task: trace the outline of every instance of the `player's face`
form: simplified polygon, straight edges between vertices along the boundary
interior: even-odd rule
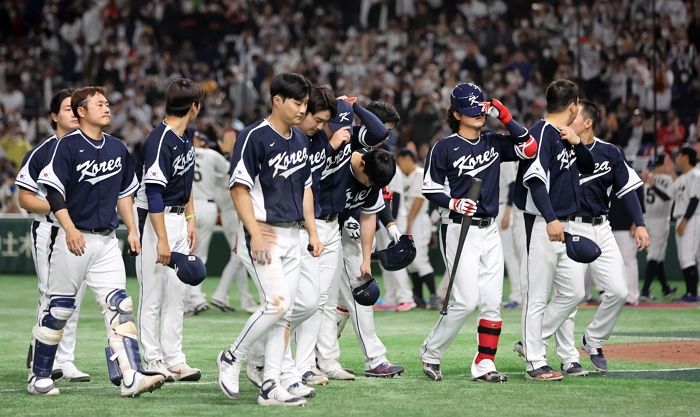
[[[459,115],[460,125],[466,127],[470,129],[479,130],[485,125],[486,121],[486,117],[484,113],[477,116],[473,117],[468,116],[457,113]]]
[[[406,156],[401,156],[396,159],[397,164],[399,168],[404,175],[409,175],[413,170],[413,161],[410,157]]]
[[[312,136],[320,130],[324,128],[327,123],[330,119],[330,110],[324,110],[313,114],[308,113],[299,125],[299,129],[307,136]]]
[[[65,132],[69,132],[74,130],[79,127],[78,120],[75,116],[72,110],[71,105],[71,98],[67,96],[61,103],[58,114],[52,114],[52,118],[56,123],[59,129]]]
[[[573,121],[570,125],[571,129],[572,128],[576,134],[580,136],[585,130],[585,122],[583,113],[580,107],[577,114],[577,115]]]
[[[85,110],[83,116],[86,123],[101,127],[105,127],[109,125],[111,121],[111,117],[109,103],[103,94],[98,93],[87,98],[87,103],[85,107],[81,107]]]
[[[308,96],[307,96],[300,100],[289,98],[283,99],[276,95],[278,106],[279,111],[280,109],[280,115],[284,122],[290,125],[298,125],[302,122],[306,115],[308,100]]]

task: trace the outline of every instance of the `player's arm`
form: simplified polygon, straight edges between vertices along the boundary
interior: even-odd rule
[[[338,150],[342,146],[351,140],[351,126],[346,126],[337,130],[332,136],[329,140],[329,144],[333,151]]]
[[[35,180],[41,168],[33,170],[36,161],[33,157],[36,151],[26,153],[24,158],[18,175],[15,182],[19,189],[19,205],[25,210],[31,213],[45,215],[50,213],[50,206],[47,201],[38,197],[39,186]],[[33,171],[37,175],[32,175]]]
[[[133,213],[133,198],[131,195],[117,199],[117,212],[127,229],[127,241],[129,245],[129,249],[132,255],[139,254],[141,249],[139,236]]]
[[[382,196],[384,203],[384,207],[377,214],[378,219],[388,232],[390,237],[394,242],[398,242],[401,235],[396,222],[394,214],[392,212],[393,195],[387,186],[382,189]]]
[[[158,240],[157,245],[157,258],[156,262],[165,265],[170,264],[170,256],[171,252],[168,240],[168,236],[164,218],[164,197],[165,187],[160,185],[146,183],[146,195],[148,203],[148,216]]]
[[[360,277],[363,277],[367,273],[371,273],[371,255],[372,247],[375,235],[376,225],[376,214],[372,214],[361,212],[360,217],[360,241],[362,252],[362,263],[360,269]]]
[[[47,192],[47,200],[50,204],[51,210],[59,223],[62,227],[66,235],[66,240],[67,246],[70,252],[77,256],[81,256],[85,250],[85,241],[84,237],[74,224],[68,212],[65,199],[59,190],[50,186],[46,186]]]
[[[580,137],[576,134],[570,126],[558,126],[559,132],[560,130],[561,139],[566,141],[573,146],[576,157],[576,164],[581,174],[592,174],[595,167],[595,163],[591,152],[581,141]]]
[[[323,246],[318,236],[315,218],[314,199],[313,193],[310,186],[304,189],[303,203],[304,225],[309,237],[310,252],[313,257],[319,257],[323,250]]]
[[[516,142],[516,153],[520,159],[531,159],[535,157],[537,152],[537,141],[530,135],[529,130],[513,119],[509,109],[499,100],[494,98],[489,102],[484,103],[485,107],[488,107],[487,114],[497,118],[501,121],[508,131],[513,142]]]
[[[446,175],[444,149],[438,148],[439,142],[437,142],[430,151],[428,156],[427,163],[424,173],[424,178],[422,192],[426,199],[441,207],[449,209],[463,215],[473,215],[476,211],[476,202],[468,198],[454,198],[445,192],[444,184]]]
[[[271,256],[270,249],[255,218],[252,200],[250,196],[249,190],[244,184],[235,183],[230,191],[233,202],[237,213],[246,230],[251,235],[250,244],[251,256],[253,260],[263,264],[267,264],[271,262]]]
[[[510,225],[512,211],[512,207],[514,202],[515,188],[515,182],[511,182],[508,186],[507,200],[501,222],[500,227],[503,230],[507,229]]]
[[[523,176],[523,185],[528,188],[531,196],[536,207],[545,220],[547,224],[546,228],[550,241],[564,242],[564,229],[554,212],[546,185],[551,162],[554,157],[552,150],[553,142],[560,139],[553,137],[553,131],[544,131],[540,140],[538,154]]]
[[[189,254],[194,254],[196,247],[197,242],[196,227],[196,219],[194,201],[194,190],[191,190],[189,199],[186,205],[185,210],[185,217],[187,225],[187,232],[189,244]]]
[[[36,194],[32,191],[19,187],[19,195],[18,195],[20,207],[28,212],[43,215],[49,214],[51,210],[50,208],[50,204],[45,200],[38,198]]]
[[[357,133],[359,142],[362,147],[372,147],[378,145],[388,137],[388,130],[379,118],[371,112],[367,110],[356,101],[353,105],[353,110],[362,122],[362,126]]]

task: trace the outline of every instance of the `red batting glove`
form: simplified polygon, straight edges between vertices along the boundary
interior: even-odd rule
[[[537,154],[538,146],[537,142],[532,136],[528,136],[530,137],[525,141],[516,145],[516,154],[522,159],[531,159],[535,158]]]
[[[489,108],[489,114],[493,116],[498,118],[504,125],[509,123],[512,119],[512,115],[506,106],[501,102],[495,98],[491,100],[490,110]]]
[[[470,199],[466,198],[455,198],[450,200],[449,206],[450,210],[454,211],[465,216],[473,216],[477,210],[476,202]]]

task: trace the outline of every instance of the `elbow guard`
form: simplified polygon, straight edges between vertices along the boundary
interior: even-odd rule
[[[537,153],[538,145],[536,140],[530,135],[527,140],[523,142],[516,145],[516,154],[522,159],[532,159],[536,157]]]

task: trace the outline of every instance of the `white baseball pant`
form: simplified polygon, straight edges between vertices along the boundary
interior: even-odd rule
[[[700,248],[700,222],[698,219],[699,215],[693,215],[688,221],[682,236],[679,235],[674,228],[678,254],[677,254],[679,263],[681,269],[689,268],[697,264],[698,249]],[[676,228],[679,221],[680,219],[676,222]]]
[[[513,209],[511,209],[509,225],[506,229],[501,229],[501,223],[505,214],[505,204],[500,204],[498,214],[496,218],[496,222],[502,243],[505,266],[505,270],[508,276],[510,283],[510,290],[509,301],[520,303],[520,278],[521,280],[520,269],[522,264],[521,257],[516,255],[515,237],[516,228],[515,224],[517,216]],[[519,237],[525,238],[522,222],[522,216],[520,216],[520,225],[521,229],[518,232],[524,233]],[[524,245],[517,249],[522,250]]]
[[[408,274],[405,268],[397,271],[389,271],[380,266],[384,283],[385,291],[383,297],[385,305],[397,305],[401,303],[409,303],[413,302],[413,295],[409,279]],[[387,248],[391,240],[386,229],[382,228],[377,230],[375,235],[376,239],[376,246],[378,250]]]
[[[659,262],[663,262],[666,257],[666,252],[670,227],[669,219],[665,218],[649,217],[644,219],[650,238],[650,243],[647,249],[647,261],[653,260]]]
[[[421,277],[434,272],[434,271],[429,259],[429,247],[432,230],[432,224],[427,213],[421,212],[415,217],[412,227],[411,233],[416,249],[416,259],[405,269],[410,273],[416,273]],[[405,216],[401,216],[397,221],[400,230],[405,232],[407,219]]]
[[[627,292],[626,301],[633,305],[637,305],[639,300],[640,291],[639,290],[639,275],[637,259],[637,247],[633,235],[627,230],[612,232],[619,248],[623,261],[623,268]]]
[[[206,200],[200,199],[195,201],[195,205],[197,213],[196,223],[197,243],[194,254],[200,258],[206,265],[208,257],[210,243],[216,223],[217,215],[217,208],[213,200]],[[207,303],[206,295],[202,290],[202,283],[196,286],[186,286],[186,300],[185,302],[186,310],[193,309],[198,306]]]
[[[230,304],[228,293],[231,283],[235,280],[240,297],[241,308],[247,310],[257,308],[258,304],[253,298],[248,285],[248,275],[245,267],[236,253],[236,249],[238,244],[238,232],[239,224],[238,217],[234,209],[230,206],[230,210],[221,210],[221,224],[224,235],[231,249],[229,261],[227,263],[222,272],[220,280],[215,291],[212,296],[212,300],[216,300],[228,305]]]

